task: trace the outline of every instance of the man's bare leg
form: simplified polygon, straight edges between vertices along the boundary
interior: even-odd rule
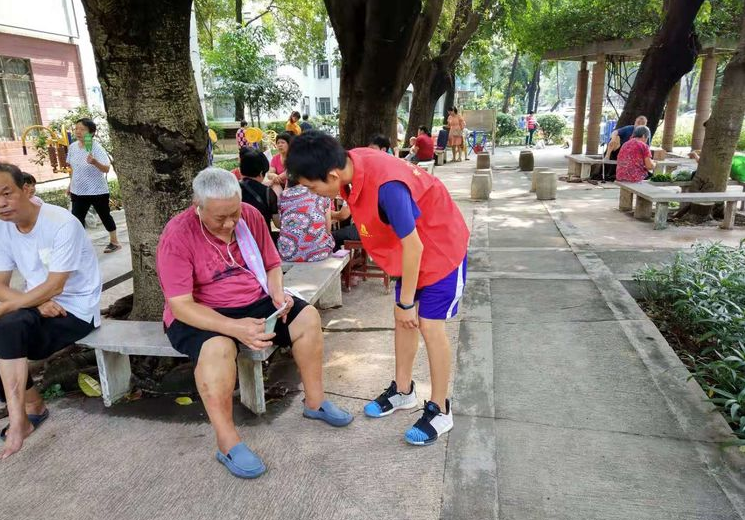
[[[419,329],[408,329],[396,322],[394,344],[395,342],[395,379],[398,392],[405,393],[409,393],[411,386],[413,366],[419,343]]]
[[[20,450],[26,437],[33,431],[33,427],[28,420],[25,407],[26,387],[28,371],[28,363],[26,358],[19,358],[10,360],[0,359],[0,374],[7,402],[10,424],[6,434],[6,438],[1,458],[5,459]]]
[[[444,414],[446,411],[445,403],[448,392],[451,364],[451,346],[445,330],[445,320],[431,320],[419,317],[419,325],[427,348],[430,370],[430,374],[432,390],[431,395],[431,400],[439,406]]]
[[[218,448],[224,455],[241,441],[235,426],[233,418],[233,395],[236,379],[236,360],[237,348],[235,342],[228,337],[220,336],[212,338],[203,344],[195,371],[195,379],[199,393],[216,435]]]
[[[305,406],[312,410],[317,410],[321,405],[324,399],[322,367],[324,343],[320,316],[317,310],[311,306],[306,306],[289,326],[290,336],[293,344],[292,349],[293,356],[299,369],[305,394]]]

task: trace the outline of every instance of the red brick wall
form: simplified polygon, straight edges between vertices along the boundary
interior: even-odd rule
[[[7,34],[0,34],[0,55],[8,57],[18,57],[30,60],[42,124],[45,124],[65,114],[68,110],[85,104],[85,93],[80,64],[76,45]],[[50,165],[40,167],[30,162],[28,156],[23,156],[20,142],[0,142],[0,160],[12,162],[28,172],[36,176],[38,181],[49,180],[63,175],[53,173]],[[32,147],[28,142],[29,155],[33,154]]]

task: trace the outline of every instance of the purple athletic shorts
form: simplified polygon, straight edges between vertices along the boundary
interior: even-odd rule
[[[467,256],[459,266],[443,279],[433,284],[417,290],[415,294],[415,301],[419,303],[418,315],[422,318],[434,320],[444,320],[454,317],[458,311],[458,305],[463,294],[467,271]],[[395,297],[398,303],[401,289],[401,279],[396,282]]]

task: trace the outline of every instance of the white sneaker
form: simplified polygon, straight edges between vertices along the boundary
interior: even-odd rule
[[[391,414],[398,409],[410,409],[416,407],[418,401],[416,396],[414,380],[412,381],[410,392],[406,393],[399,392],[395,381],[392,381],[389,387],[379,396],[364,407],[364,412],[368,417],[377,418],[383,417]]]
[[[435,403],[431,401],[425,402],[424,412],[422,417],[405,434],[405,438],[406,442],[413,445],[422,446],[432,444],[442,435],[450,431],[453,427],[453,419],[450,401],[446,398],[446,413],[442,413],[440,407]]]

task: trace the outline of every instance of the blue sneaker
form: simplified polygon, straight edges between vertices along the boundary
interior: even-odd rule
[[[368,403],[364,408],[365,415],[372,418],[378,418],[387,416],[400,409],[408,409],[415,408],[418,402],[415,390],[415,383],[412,381],[409,393],[403,393],[398,391],[396,382],[392,381],[389,387],[379,396],[375,400]]]
[[[338,407],[328,400],[324,400],[318,410],[312,410],[306,407],[303,412],[303,416],[310,419],[322,420],[331,425],[337,427],[342,427],[347,425],[353,421],[354,417],[352,414]]]
[[[218,450],[216,456],[217,460],[221,463],[235,476],[240,478],[251,479],[259,477],[266,471],[266,467],[260,458],[244,443],[239,443],[225,454]]]
[[[440,408],[437,404],[430,401],[425,402],[424,412],[422,417],[405,434],[405,438],[406,442],[413,445],[422,446],[432,444],[442,435],[453,429],[453,419],[450,405],[450,401],[446,398],[446,413],[442,413]]]

